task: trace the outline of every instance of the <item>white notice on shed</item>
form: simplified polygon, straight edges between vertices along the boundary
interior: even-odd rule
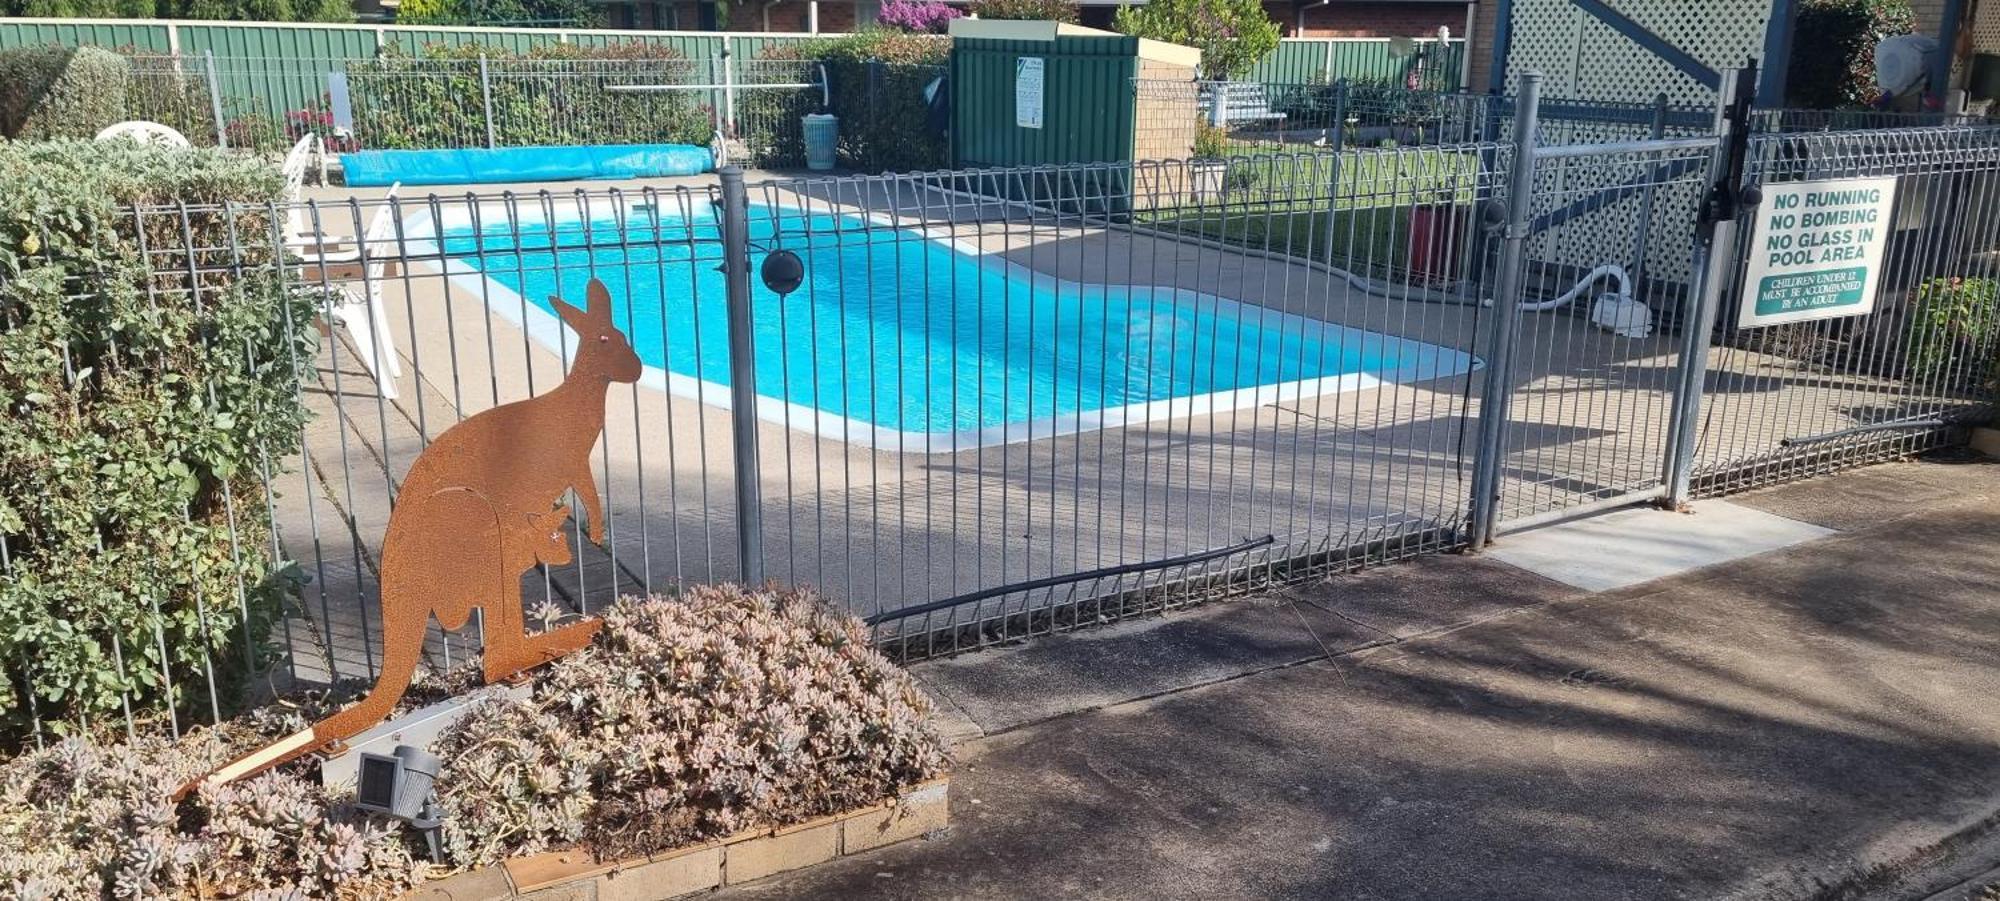
[[[1043,127],[1045,84],[1045,59],[1040,57],[1018,57],[1016,61],[1016,80],[1015,84],[1016,122],[1018,127],[1039,129]]]
[[[1867,314],[1873,309],[1881,273],[1882,256],[1894,223],[1891,217],[1898,181],[1892,177],[1769,184],[1763,186],[1764,199],[1757,208],[1738,325],[1745,328]]]

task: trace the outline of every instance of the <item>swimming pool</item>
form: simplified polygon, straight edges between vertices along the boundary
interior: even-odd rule
[[[1209,294],[1168,287],[1082,284],[1053,278],[954,243],[846,214],[753,206],[752,246],[791,249],[805,261],[806,283],[783,298],[753,279],[759,417],[855,444],[909,452],[939,452],[1250,407],[1293,398],[1463,374],[1475,361],[1459,351],[1280,313]],[[723,275],[718,270],[719,234],[712,212],[698,206],[683,214],[640,208],[590,216],[561,214],[533,224],[446,222],[437,231],[452,280],[552,349],[575,341],[551,314],[550,294],[580,302],[590,277],[606,282],[620,323],[647,368],[646,384],[726,408],[729,384]]]

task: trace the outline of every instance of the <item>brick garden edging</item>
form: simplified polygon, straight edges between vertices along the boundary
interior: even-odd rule
[[[742,883],[911,840],[947,827],[949,778],[941,778],[915,787],[891,801],[787,827],[746,831],[730,837],[614,862],[598,862],[583,850],[549,852],[513,860],[421,885],[404,897],[413,901],[484,901],[488,899],[532,898],[567,901],[657,901]]]

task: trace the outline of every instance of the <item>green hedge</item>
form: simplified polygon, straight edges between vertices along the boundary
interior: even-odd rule
[[[837,154],[843,167],[870,172],[905,172],[937,169],[946,166],[949,148],[944,136],[928,128],[928,108],[923,95],[924,87],[940,74],[949,54],[949,39],[887,30],[872,30],[769,49],[763,58],[818,61],[826,66],[831,89],[830,111],[840,119]],[[817,97],[801,98],[797,92],[752,92],[739,103],[739,111],[755,110],[755,115],[738,115],[753,123],[759,133],[744,135],[760,165],[798,165],[804,163],[799,116],[817,110]]]
[[[37,47],[0,51],[0,98],[0,136],[25,140],[70,137],[92,138],[100,129],[125,119],[126,95],[131,79],[129,61],[113,52],[93,47],[75,48]]]
[[[268,164],[211,150],[173,150],[124,142],[0,143],[0,278],[0,462],[0,538],[7,563],[0,593],[0,735],[17,742],[36,718],[59,726],[117,724],[127,708],[143,717],[172,705],[206,712],[211,690],[227,705],[240,675],[265,661],[268,634],[292,581],[273,555],[264,477],[297,451],[306,414],[297,386],[316,349],[315,300],[286,285],[268,242],[232,253],[222,249],[272,233],[268,216],[254,210],[228,218],[210,205],[228,201],[267,202],[281,197],[282,177]],[[187,203],[186,214],[133,215],[131,205]]]
[[[1915,32],[1915,17],[1908,0],[1805,0],[1799,11],[1787,77],[1787,105],[1797,108],[1826,109],[1867,105],[1876,99],[1874,52],[1876,44],[1886,37]]]
[[[610,84],[652,84],[677,74],[688,63],[672,49],[632,43],[598,49],[555,44],[521,55],[498,47],[428,45],[419,59],[393,52],[350,69],[350,94],[359,145],[372,149],[429,149],[485,145],[487,130],[478,59],[484,53],[490,65],[495,147],[645,143],[709,144],[713,129],[710,110],[687,92],[616,94],[603,89]],[[561,66],[560,61],[625,61],[634,65],[585,71]]]

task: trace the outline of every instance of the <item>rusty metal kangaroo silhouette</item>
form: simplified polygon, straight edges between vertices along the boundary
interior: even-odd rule
[[[611,384],[637,382],[643,365],[613,321],[610,296],[602,282],[590,280],[585,310],[551,297],[557,315],[580,339],[574,362],[560,386],[538,396],[483,411],[447,429],[420,454],[405,477],[384,538],[380,570],[383,662],[377,681],[366,697],[306,730],[228,764],[199,781],[228,783],[353,737],[385,719],[405,692],[420,658],[427,625],[433,614],[447,631],[465,626],[475,608],[485,609],[483,676],[489,684],[584,647],[602,623],[594,618],[534,635],[526,634],[519,578],[538,562],[558,566],[571,560],[560,526],[570,508],[555,506],[565,492],[574,489],[587,515],[593,543],[605,539],[605,513],[590,464],[590,452],[604,426],[606,393]]]

